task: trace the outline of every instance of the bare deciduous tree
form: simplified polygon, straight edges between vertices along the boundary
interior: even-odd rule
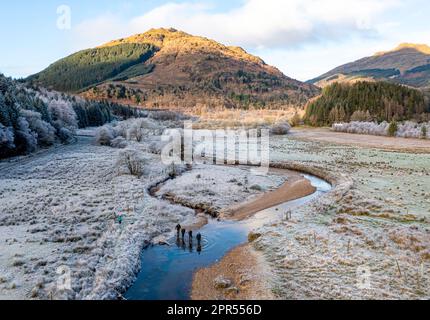
[[[121,169],[121,168],[126,167],[129,173],[130,174],[135,176],[140,177],[143,175],[144,171],[144,165],[146,160],[144,159],[138,150],[132,149],[127,149],[120,152],[117,164],[118,171],[122,170]]]

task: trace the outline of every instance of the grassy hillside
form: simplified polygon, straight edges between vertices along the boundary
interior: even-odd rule
[[[69,92],[78,92],[88,87],[102,82],[107,80],[125,76],[124,72],[128,69],[145,62],[154,54],[155,48],[149,44],[135,44],[127,43],[114,46],[91,49],[78,52],[53,64],[44,71],[29,78],[29,81],[60,91]],[[142,69],[136,74],[143,74],[149,70]]]
[[[410,88],[400,85],[383,82],[358,82],[354,84],[347,84],[335,83],[324,88],[321,96],[309,103],[306,110],[305,120],[307,124],[318,126],[330,125],[336,122],[347,122],[352,120],[367,121],[381,121],[404,120],[427,118],[429,111],[430,113],[428,100],[421,91]]]

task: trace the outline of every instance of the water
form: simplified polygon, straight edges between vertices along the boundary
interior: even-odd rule
[[[189,246],[188,235],[185,239],[185,244],[173,237],[169,242],[170,246],[152,246],[144,250],[142,254],[142,267],[133,286],[128,290],[124,297],[129,300],[189,300],[190,296],[193,274],[199,269],[213,265],[221,259],[232,249],[246,242],[249,231],[270,222],[282,219],[286,211],[296,208],[320,196],[331,189],[330,184],[314,176],[304,175],[317,189],[315,193],[309,196],[282,204],[278,206],[261,211],[248,220],[242,222],[210,220],[199,232],[203,235],[202,246],[198,248],[195,238],[192,247]]]
[[[247,229],[237,223],[231,222],[219,222],[212,220],[199,231],[203,234],[201,253],[197,251],[197,246],[194,239],[193,247],[190,249],[187,235],[184,246],[180,242],[179,247],[175,238],[171,239],[171,246],[153,246],[145,250],[142,255],[142,268],[134,284],[128,291],[125,296],[126,299],[135,300],[189,300],[193,274],[198,269],[209,266],[218,261],[231,249],[247,241]]]

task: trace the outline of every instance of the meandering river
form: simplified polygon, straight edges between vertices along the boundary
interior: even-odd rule
[[[212,219],[198,231],[203,235],[201,246],[197,246],[196,240],[190,245],[187,236],[185,242],[173,236],[169,241],[169,245],[156,245],[146,248],[142,254],[141,269],[134,283],[124,296],[127,300],[189,300],[192,286],[193,274],[199,269],[210,266],[222,259],[229,251],[238,246],[247,242],[247,237],[250,231],[267,223],[278,221],[285,218],[285,213],[309,202],[331,190],[331,185],[325,181],[314,176],[302,174],[317,189],[313,194],[296,200],[285,202],[280,205],[260,211],[250,218],[243,221],[219,221]]]

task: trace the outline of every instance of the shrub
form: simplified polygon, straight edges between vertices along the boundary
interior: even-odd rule
[[[115,133],[115,136],[120,136],[124,138],[127,138],[128,136],[128,132],[127,134],[129,123],[129,121],[123,121],[114,124],[113,129]]]
[[[248,242],[252,243],[253,242],[254,242],[260,238],[261,238],[262,234],[261,233],[257,233],[251,232],[248,234]]]
[[[140,177],[143,175],[144,168],[144,164],[145,160],[137,150],[133,149],[127,149],[120,152],[119,157],[117,163],[117,167],[119,168],[125,166],[130,174],[135,176]]]
[[[55,142],[56,136],[56,131],[54,127],[50,124],[42,119],[42,115],[37,112],[29,110],[21,110],[21,115],[26,119],[29,124],[30,129],[37,134],[38,143],[41,145],[51,145]]]
[[[261,185],[256,184],[254,186],[253,184],[250,188],[251,190],[258,191],[262,191],[264,190],[263,187],[259,186]]]
[[[421,136],[421,129],[417,122],[410,121],[406,121],[406,122],[398,124],[398,128],[397,131],[396,136],[406,138],[420,138]]]
[[[422,125],[421,130],[421,137],[425,139],[426,138],[427,138],[428,131],[426,125]]]
[[[0,154],[6,153],[11,149],[15,148],[14,139],[15,139],[14,134],[13,128],[3,126],[0,122]]]
[[[151,154],[161,155],[163,147],[165,146],[165,143],[164,143],[160,141],[153,141],[148,147],[148,152],[153,153]]]
[[[60,129],[58,132],[58,136],[61,142],[64,143],[70,143],[74,138],[74,133],[70,130],[67,128],[63,128],[65,127],[61,128]]]
[[[393,137],[397,135],[396,134],[398,130],[398,125],[396,121],[392,121],[389,126],[387,131],[388,135],[389,136]]]
[[[127,135],[128,139],[136,139],[136,141],[141,142],[146,134],[151,134],[149,133],[154,132],[159,129],[159,126],[152,121],[148,119],[135,119],[130,122],[130,124],[129,128],[127,131]]]
[[[111,146],[111,143],[114,138],[115,140],[115,132],[113,128],[109,125],[106,125],[102,127],[97,129],[96,133],[95,138],[96,143],[103,146]]]
[[[270,130],[270,133],[274,135],[284,135],[288,134],[291,129],[291,126],[286,122],[282,122],[284,123],[279,123],[272,126]]]
[[[122,149],[126,148],[128,144],[127,143],[126,139],[120,136],[118,137],[117,137],[112,140],[111,141],[110,146],[114,148]]]
[[[37,134],[31,131],[30,128],[29,124],[25,118],[21,117],[18,120],[18,127],[15,133],[16,134],[16,138],[15,140],[22,150],[21,151],[25,153],[30,153],[36,150],[37,148]]]
[[[60,130],[60,128],[66,128],[71,132],[75,131],[78,127],[78,123],[77,116],[72,106],[71,102],[63,100],[51,100],[48,105],[48,109],[50,113],[53,123],[57,130]]]
[[[298,126],[302,123],[302,119],[298,113],[295,113],[291,120],[290,121],[292,127],[294,127]]]

